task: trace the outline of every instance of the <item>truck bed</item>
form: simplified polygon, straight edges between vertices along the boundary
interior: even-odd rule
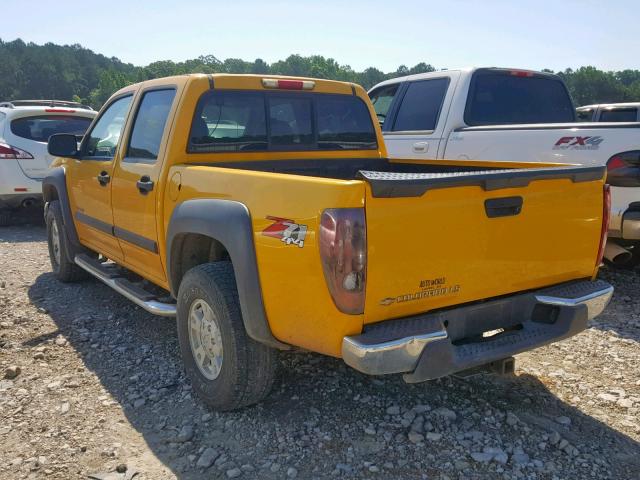
[[[222,186],[226,175],[245,179],[255,192],[278,191],[287,192],[282,209],[296,212],[288,218],[303,218],[308,230],[305,248],[316,249],[317,216],[326,208],[331,208],[345,202],[334,197],[338,191],[348,195],[353,206],[364,206],[366,213],[368,254],[366,300],[363,320],[365,324],[544,287],[574,280],[591,278],[595,271],[601,233],[605,166],[543,166],[535,164],[525,169],[521,163],[509,169],[504,162],[453,162],[413,163],[401,160],[344,158],[214,163],[198,169],[198,177],[202,183],[206,175]],[[297,267],[285,256],[280,263],[268,266],[281,278],[295,277]],[[257,254],[261,258],[262,246],[258,241]],[[297,202],[303,193],[306,201]]]

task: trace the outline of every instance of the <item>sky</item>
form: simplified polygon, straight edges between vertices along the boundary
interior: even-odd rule
[[[160,60],[180,61],[211,53],[219,59],[236,58],[252,61],[259,57],[271,64],[294,53],[305,55],[320,54],[359,71],[371,66],[386,72],[395,71],[399,65],[412,66],[422,61],[439,68],[452,68],[468,66],[493,66],[561,70],[589,65],[605,70],[640,69],[640,38],[637,27],[640,23],[640,0],[510,0],[422,0],[368,0],[323,0],[319,1],[251,0],[112,0],[99,2],[88,0],[0,0],[0,40],[9,41],[18,38],[34,43],[79,44],[98,53],[137,65],[143,65]]]

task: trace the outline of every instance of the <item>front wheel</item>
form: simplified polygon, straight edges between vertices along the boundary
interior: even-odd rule
[[[69,241],[64,228],[61,209],[58,201],[51,201],[48,207],[45,218],[50,261],[53,272],[58,279],[63,282],[72,282],[87,278],[88,274],[74,263],[73,258],[69,258]]]
[[[277,363],[277,351],[255,341],[247,335],[242,319],[233,268],[230,262],[223,261],[197,266],[188,271],[180,284],[177,306],[177,324],[180,347],[186,372],[192,383],[194,389],[207,405],[220,411],[233,410],[257,403],[267,396],[274,382]]]

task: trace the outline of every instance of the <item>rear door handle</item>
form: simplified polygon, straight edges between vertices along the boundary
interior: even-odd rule
[[[141,194],[145,195],[149,192],[153,190],[154,184],[154,183],[150,178],[149,176],[145,175],[140,178],[140,179],[136,184]]]
[[[97,177],[98,183],[102,186],[106,186],[110,181],[110,176],[107,171],[102,171]]]
[[[414,153],[427,153],[429,148],[429,146],[428,142],[417,142],[412,145],[412,149]]]
[[[484,203],[486,215],[490,218],[504,217],[507,216],[516,216],[521,212],[523,203],[523,198],[519,196],[515,196],[513,197],[507,197],[487,199]]]

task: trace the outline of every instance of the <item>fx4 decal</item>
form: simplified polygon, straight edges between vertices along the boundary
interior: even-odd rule
[[[278,217],[268,216],[267,219],[275,222],[262,231],[263,235],[280,239],[284,243],[287,245],[296,245],[301,248],[304,246],[304,242],[307,230],[307,226],[298,224],[292,220]]]
[[[557,140],[553,147],[554,150],[566,150],[570,149],[575,150],[597,150],[599,146],[604,140],[601,136],[565,136]]]

